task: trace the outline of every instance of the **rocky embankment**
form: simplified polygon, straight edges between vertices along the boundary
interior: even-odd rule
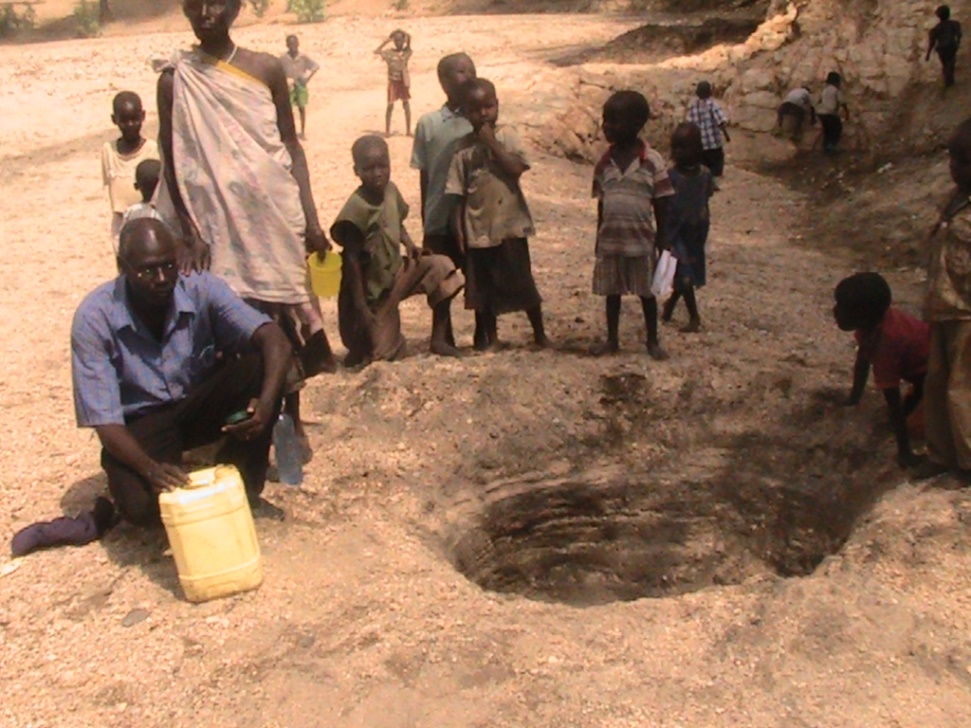
[[[610,57],[611,63],[598,62],[594,52],[577,65],[568,108],[534,135],[541,146],[572,159],[593,160],[601,146],[598,122],[602,103],[611,91],[621,88],[638,88],[648,97],[655,115],[646,135],[664,147],[671,128],[681,119],[698,80],[709,79],[728,112],[736,131],[732,152],[736,161],[780,160],[792,155],[798,146],[772,136],[776,109],[787,90],[805,84],[818,96],[827,72],[835,70],[845,76],[844,94],[853,114],[847,129],[847,148],[869,152],[878,144],[882,153],[928,149],[936,146],[961,114],[938,87],[939,68],[935,60],[924,62],[927,30],[935,20],[927,3],[909,0],[800,0],[793,2],[771,2],[764,20],[741,42],[724,41],[716,35],[711,46],[686,56],[661,57],[642,63],[643,53],[632,47],[626,57]],[[712,16],[709,2],[703,20],[679,19],[678,25],[711,23],[714,17],[738,27],[740,11],[727,2],[721,15]],[[671,20],[661,20],[638,31],[646,40],[664,34],[655,30]],[[812,145],[815,134],[805,137],[803,145]]]

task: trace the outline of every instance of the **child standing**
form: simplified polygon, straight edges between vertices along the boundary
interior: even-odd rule
[[[967,119],[958,128],[949,143],[950,171],[956,187],[945,207],[940,223],[931,237],[929,253],[928,290],[925,306],[926,318],[930,324],[931,342],[925,390],[925,415],[929,462],[928,476],[954,468],[971,474],[971,119]]]
[[[892,298],[890,287],[882,276],[873,272],[856,274],[841,281],[834,291],[835,304],[833,312],[838,326],[842,331],[854,331],[858,347],[852,389],[846,405],[855,406],[860,402],[872,366],[876,386],[883,391],[898,446],[898,463],[903,467],[913,467],[921,462],[911,449],[907,419],[917,408],[923,396],[930,344],[930,330],[927,324],[891,306]],[[901,398],[901,384],[905,380],[912,388],[905,398]]]
[[[950,7],[946,5],[940,5],[935,12],[940,22],[929,32],[929,42],[925,60],[929,60],[932,53],[936,50],[942,66],[945,88],[954,86],[957,53],[962,39],[962,31],[960,23],[952,19]]]
[[[540,297],[532,275],[527,237],[534,232],[533,221],[520,185],[520,176],[530,168],[521,141],[513,128],[497,125],[499,105],[495,87],[489,80],[477,79],[470,83],[465,102],[466,114],[473,130],[460,144],[454,155],[445,191],[461,200],[455,207],[454,227],[457,232],[460,250],[466,255],[466,308],[475,311],[477,323],[474,347],[478,350],[493,350],[498,347],[497,316],[508,312],[525,311],[532,326],[535,344],[544,347],[550,343],[545,333]]]
[[[674,193],[663,158],[637,136],[650,117],[649,105],[644,96],[636,91],[621,91],[612,95],[603,106],[602,129],[611,147],[595,167],[592,195],[598,199],[598,225],[593,292],[606,297],[607,341],[594,350],[594,354],[615,353],[619,350],[618,330],[622,295],[632,294],[640,296],[647,330],[647,351],[656,361],[667,357],[659,343],[657,303],[651,291],[653,272],[657,247],[665,247],[666,219],[669,199]]]
[[[716,178],[723,176],[725,162],[724,143],[731,141],[727,126],[727,118],[721,107],[712,97],[712,85],[707,81],[701,81],[696,88],[696,98],[688,108],[686,121],[693,123],[701,130],[703,145],[703,154],[702,161]]]
[[[345,362],[345,366],[358,366],[374,360],[392,360],[399,356],[405,344],[400,328],[399,303],[409,296],[424,293],[434,313],[430,349],[438,355],[457,355],[458,351],[446,343],[446,328],[452,298],[460,292],[464,284],[464,277],[447,256],[426,254],[415,246],[404,226],[409,209],[394,183],[390,181],[390,159],[387,143],[376,135],[360,137],[352,147],[355,172],[362,184],[351,196],[339,214],[331,230],[332,237],[343,246],[343,270],[338,301],[339,325],[342,339],[349,352]]]
[[[410,82],[410,75],[408,69],[408,64],[412,54],[411,35],[400,29],[396,29],[378,47],[374,53],[382,58],[387,66],[388,84],[387,89],[386,136],[390,136],[392,114],[395,102],[400,100],[404,111],[406,124],[406,134],[411,137]],[[394,49],[385,50],[385,46],[391,41],[394,45]]]
[[[156,211],[153,199],[161,174],[161,162],[157,160],[144,160],[136,167],[134,188],[142,195],[142,201],[131,206],[124,212],[122,226],[131,220],[142,218],[163,219],[161,215]]]
[[[112,213],[110,232],[113,249],[117,254],[117,243],[125,212],[130,206],[139,202],[140,197],[135,187],[135,171],[141,162],[148,159],[159,160],[158,148],[155,141],[146,139],[140,135],[145,115],[140,97],[132,91],[122,91],[113,98],[113,111],[111,119],[120,132],[120,138],[105,143],[102,149],[101,160],[103,183],[107,191]]]
[[[678,260],[674,292],[665,304],[662,317],[664,321],[670,321],[678,301],[683,297],[690,317],[689,323],[680,330],[685,333],[696,333],[701,327],[695,291],[706,284],[706,259],[705,248],[710,227],[709,201],[715,190],[713,175],[701,162],[703,149],[701,131],[695,124],[683,123],[674,130],[671,141],[671,152],[675,165],[669,175],[676,193],[670,203],[668,238],[673,253]]]
[[[291,34],[286,37],[287,52],[280,56],[280,60],[287,78],[290,82],[290,104],[298,109],[300,120],[300,138],[305,140],[306,110],[309,103],[309,94],[308,85],[313,76],[319,71],[320,67],[314,60],[299,51],[299,40],[296,35]]]
[[[817,115],[822,125],[823,131],[824,152],[831,153],[836,152],[842,135],[843,127],[843,119],[848,115],[848,110],[841,97],[841,75],[836,72],[830,72],[826,79],[826,85],[821,94],[821,98],[817,111]]]
[[[445,195],[445,187],[455,149],[460,141],[472,131],[472,127],[461,111],[467,85],[477,76],[473,60],[463,52],[445,56],[438,63],[437,72],[440,84],[446,95],[446,103],[438,110],[424,114],[416,126],[411,165],[420,172],[421,207],[424,233],[423,247],[433,253],[447,255],[459,269],[464,267],[463,255],[459,248],[455,230],[452,226],[456,198]],[[448,324],[448,340],[450,345],[455,345],[450,318]]]

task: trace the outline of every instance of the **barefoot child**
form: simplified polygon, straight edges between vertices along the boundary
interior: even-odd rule
[[[929,462],[935,472],[958,468],[966,474],[971,473],[971,117],[958,127],[949,144],[950,172],[956,187],[946,205],[940,222],[930,240],[929,254],[928,291],[925,305],[926,319],[930,324],[931,343],[925,390],[925,419]]]
[[[598,225],[593,292],[606,297],[607,337],[605,344],[595,349],[594,354],[615,353],[619,350],[618,334],[622,295],[632,294],[640,297],[647,329],[647,352],[656,360],[667,358],[658,338],[657,302],[651,291],[653,272],[657,247],[665,247],[666,217],[669,199],[674,193],[663,158],[637,136],[650,117],[648,102],[639,92],[621,91],[612,95],[603,106],[602,129],[611,147],[595,167],[592,195],[598,199]]]
[[[545,333],[541,308],[541,299],[532,276],[527,236],[534,232],[533,222],[519,183],[520,178],[529,168],[521,141],[512,127],[497,126],[499,105],[494,84],[484,79],[476,79],[469,86],[466,98],[466,115],[474,130],[460,144],[454,156],[445,192],[460,199],[453,216],[460,247],[466,258],[466,308],[476,311],[476,336],[474,345],[479,351],[498,347],[497,315],[525,310],[533,329],[535,343],[540,346],[550,345]]]
[[[378,46],[374,53],[382,58],[387,66],[388,78],[386,120],[386,136],[390,136],[392,115],[395,102],[400,100],[404,111],[406,124],[406,134],[411,137],[410,82],[410,75],[408,69],[408,63],[412,55],[411,35],[398,28]],[[390,42],[394,42],[394,49],[385,50],[385,46]]]
[[[296,35],[290,35],[286,37],[287,52],[280,56],[280,60],[287,78],[290,82],[290,103],[298,109],[300,121],[300,138],[305,140],[306,111],[309,101],[309,94],[308,85],[313,76],[319,71],[320,66],[312,58],[299,52],[299,40]]]
[[[413,295],[425,294],[434,314],[430,350],[438,355],[457,355],[458,351],[445,342],[451,301],[463,288],[464,277],[447,256],[428,254],[416,247],[403,225],[409,209],[394,183],[390,181],[390,161],[387,143],[377,135],[360,137],[352,147],[355,174],[361,179],[361,185],[350,197],[331,228],[331,235],[343,248],[343,271],[338,302],[339,324],[342,339],[349,352],[345,361],[345,366],[357,366],[375,360],[393,360],[402,354],[406,342],[400,331],[399,302]],[[402,259],[402,246],[407,255]]]
[[[669,174],[676,193],[670,203],[668,237],[673,252],[678,261],[674,292],[665,304],[662,317],[664,321],[670,321],[678,301],[683,297],[689,314],[689,323],[680,330],[686,333],[695,333],[702,327],[694,291],[706,284],[706,261],[705,248],[710,226],[709,200],[715,190],[713,175],[701,162],[703,149],[700,129],[692,123],[682,123],[674,131],[671,142],[671,152],[675,165]]]
[[[411,167],[420,170],[421,208],[424,232],[423,249],[450,257],[458,268],[464,268],[464,258],[458,247],[455,231],[452,227],[455,198],[446,196],[445,189],[453,155],[458,143],[472,131],[472,127],[461,111],[467,84],[477,76],[473,60],[463,52],[445,56],[438,63],[437,72],[440,84],[446,95],[446,103],[438,110],[424,114],[416,125]],[[448,324],[448,343],[455,346],[450,318]]]
[[[834,290],[835,304],[833,312],[838,326],[842,331],[853,331],[858,345],[852,389],[847,404],[854,407],[861,400],[871,367],[876,385],[884,394],[898,447],[898,463],[903,467],[913,467],[921,461],[911,450],[907,419],[916,409],[922,400],[930,345],[930,331],[927,324],[891,306],[891,290],[882,276],[869,272],[856,274],[841,281]],[[912,388],[905,398],[901,398],[901,382],[908,382]]]
[[[141,161],[135,171],[135,189],[142,195],[142,201],[131,206],[126,210],[123,216],[123,225],[131,220],[143,218],[162,220],[162,216],[156,211],[153,199],[161,174],[161,161],[152,159]]]
[[[111,119],[122,135],[118,139],[104,143],[101,156],[103,183],[107,191],[112,213],[110,232],[113,250],[117,254],[118,237],[123,223],[123,215],[130,206],[139,202],[140,196],[134,186],[136,169],[139,163],[147,159],[159,160],[157,142],[141,137],[141,131],[145,115],[140,97],[132,91],[122,91],[114,97]]]

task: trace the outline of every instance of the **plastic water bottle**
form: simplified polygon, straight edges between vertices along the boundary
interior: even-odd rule
[[[281,414],[273,430],[272,436],[280,482],[292,486],[298,486],[302,484],[303,476],[303,463],[300,445],[295,430],[294,422],[288,414]]]

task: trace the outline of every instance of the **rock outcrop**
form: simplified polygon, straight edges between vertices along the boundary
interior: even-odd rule
[[[912,0],[798,0],[794,2],[774,1],[770,5],[767,18],[743,43],[717,45],[694,55],[671,58],[647,65],[585,64],[578,69],[567,110],[535,135],[537,143],[569,158],[593,160],[602,148],[598,126],[601,105],[612,90],[635,87],[649,98],[654,116],[645,134],[664,149],[671,129],[682,117],[698,80],[711,80],[735,127],[732,156],[737,161],[787,158],[797,150],[795,143],[773,137],[777,108],[788,89],[807,84],[817,97],[828,71],[839,71],[845,79],[844,94],[852,113],[847,129],[847,148],[868,151],[878,142],[884,152],[925,149],[937,144],[967,111],[942,93],[936,60],[924,63],[927,32],[935,20],[927,2]],[[807,134],[802,144],[811,146],[816,134]],[[951,3],[957,16],[963,8],[957,3]]]

